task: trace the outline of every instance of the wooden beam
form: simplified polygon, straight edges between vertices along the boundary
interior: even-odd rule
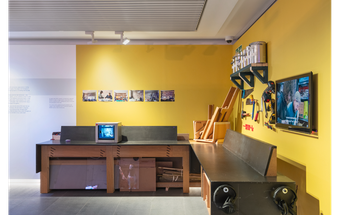
[[[216,122],[220,114],[221,107],[220,109],[220,107],[216,107],[214,114],[212,117],[212,118],[209,124],[205,134],[204,135],[202,139],[208,139],[209,135],[213,132],[213,128],[214,122]]]
[[[106,146],[65,146],[59,145],[57,146],[46,146],[48,149],[48,153],[47,153],[49,157],[106,157]]]
[[[214,106],[215,105],[209,105],[208,108],[208,119],[211,119],[213,114]]]
[[[107,193],[114,193],[115,189],[114,188],[114,162],[113,151],[113,147],[111,146],[106,146],[106,165],[107,183]]]
[[[49,163],[49,159],[48,146],[42,146],[41,149],[41,164],[40,181],[40,192],[43,193],[48,193],[50,190],[49,182],[50,178],[49,176],[50,174]]]
[[[207,121],[193,121],[194,137],[194,139],[199,139],[204,129],[206,124],[207,124]]]
[[[201,135],[200,134],[200,139],[204,139],[204,136],[207,132],[207,130],[210,124],[211,120],[209,119],[208,119],[206,124],[205,125],[205,126]]]
[[[183,193],[189,193],[189,183],[190,179],[189,177],[190,167],[189,151],[189,147],[185,147],[184,149],[183,147],[183,155],[182,159],[183,171]]]
[[[231,87],[229,90],[227,95],[221,107],[222,108],[224,108],[228,106],[236,89],[235,87]]]

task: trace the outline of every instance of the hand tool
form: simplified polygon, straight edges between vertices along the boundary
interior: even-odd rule
[[[268,86],[265,90],[262,95],[262,98],[264,103],[265,109],[264,107],[266,114],[265,116],[267,119],[268,115],[266,105],[266,103],[271,101],[271,94],[274,93],[275,93],[275,85],[273,81],[268,81]]]
[[[254,101],[253,96],[254,95],[250,95],[250,98],[247,98],[246,103],[246,105],[253,105],[253,99]]]
[[[252,121],[254,119],[254,115],[255,103],[256,103],[255,99],[253,99],[253,103],[252,116]]]
[[[247,96],[250,95],[253,91],[255,89],[250,89],[246,90],[242,90],[242,99],[247,98],[245,97],[249,97]]]
[[[254,121],[256,121],[254,122],[258,121],[258,116],[260,111],[261,111],[263,110],[258,110],[256,113]],[[262,101],[262,100],[261,99],[261,101]],[[256,104],[257,104],[257,103],[256,102]],[[262,105],[261,104],[261,106],[262,106]]]
[[[258,114],[259,112],[263,112],[263,99],[261,96],[261,108],[257,113],[255,117],[255,121],[259,120],[258,119]]]
[[[242,107],[241,114],[241,118],[242,120],[245,116],[249,116],[249,112],[248,114],[244,111],[243,110],[243,101],[242,103]]]

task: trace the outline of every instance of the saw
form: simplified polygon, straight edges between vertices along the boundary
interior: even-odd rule
[[[242,90],[242,99],[243,99],[249,96],[254,90],[255,89],[249,89],[247,90]]]

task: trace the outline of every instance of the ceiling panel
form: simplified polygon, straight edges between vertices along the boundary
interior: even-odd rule
[[[95,31],[94,36],[98,43],[114,43],[120,41],[120,36],[114,31],[124,31],[124,36],[132,40],[131,44],[137,40],[143,41],[151,44],[155,41],[165,43],[175,40],[182,40],[187,44],[189,39],[193,42],[205,40],[209,43],[224,43],[225,36],[231,36],[235,39],[232,44],[243,35],[264,12],[278,0],[94,0],[9,0],[9,40],[13,42],[21,40],[39,41],[43,40],[78,41],[73,43],[88,42],[92,37],[84,31]]]
[[[9,31],[86,31],[90,30],[95,31],[196,31],[207,0],[149,0],[93,1],[65,1],[61,0],[53,1],[43,1],[11,0],[9,3]]]

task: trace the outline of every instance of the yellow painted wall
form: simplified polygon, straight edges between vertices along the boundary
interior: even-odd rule
[[[126,45],[78,45],[76,49],[77,93],[77,125],[91,126],[100,121],[120,121],[127,126],[154,126],[158,125],[169,126],[178,126],[178,133],[189,133],[193,139],[193,120],[206,120],[208,113],[208,105],[221,106],[229,89],[232,84],[229,77],[231,73],[230,60],[232,56],[232,46],[222,45]],[[82,90],[175,90],[175,102],[125,102],[82,102]]]
[[[165,45],[116,46],[104,45],[91,45],[77,46],[77,125],[92,125],[99,121],[122,121],[124,125],[178,125],[178,133],[189,133],[193,139],[192,120],[205,120],[207,116],[208,104],[220,106],[232,84],[228,78],[231,72],[230,63],[235,50],[241,43],[244,47],[255,41],[266,41],[268,45],[269,80],[276,80],[312,71],[317,81],[317,85],[315,93],[318,139],[284,132],[280,130],[274,131],[268,129],[263,125],[264,119],[262,114],[260,118],[260,123],[256,123],[249,119],[241,121],[239,117],[241,108],[238,100],[235,104],[231,120],[232,128],[246,135],[277,145],[279,156],[283,156],[306,167],[307,192],[320,201],[320,211],[325,215],[331,214],[331,134],[330,130],[331,120],[330,108],[331,50],[331,0],[279,0],[232,46],[185,45],[181,46]],[[81,102],[82,90],[100,90],[98,89],[127,90],[176,90],[176,102],[172,103],[135,103],[131,102],[123,103]],[[266,86],[255,79],[254,98],[259,99]],[[243,130],[243,124],[250,124],[254,126],[254,132]],[[246,111],[251,113],[251,106],[245,106]]]
[[[306,166],[307,186],[307,192],[320,201],[320,211],[325,215],[331,214],[331,126],[331,88],[330,84],[331,74],[331,0],[279,0],[233,45],[233,53],[240,44],[244,47],[255,41],[263,41],[267,42],[269,74],[269,80],[275,81],[284,78],[312,71],[317,81],[317,85],[315,95],[317,105],[316,110],[318,134],[318,139],[285,132],[278,130],[275,132],[266,128],[263,124],[263,113],[260,119],[260,123],[256,123],[250,119],[244,120],[236,119],[239,114],[240,108],[232,114],[235,122],[234,128],[240,131],[244,134],[274,144],[278,146],[278,154],[305,166]],[[253,94],[256,99],[260,99],[262,93],[267,86],[263,84],[259,81],[255,79],[255,89]],[[254,126],[254,131],[247,131],[241,126],[245,124],[250,124]],[[251,106],[247,106],[246,111],[251,113]],[[239,107],[239,101],[235,105]]]

